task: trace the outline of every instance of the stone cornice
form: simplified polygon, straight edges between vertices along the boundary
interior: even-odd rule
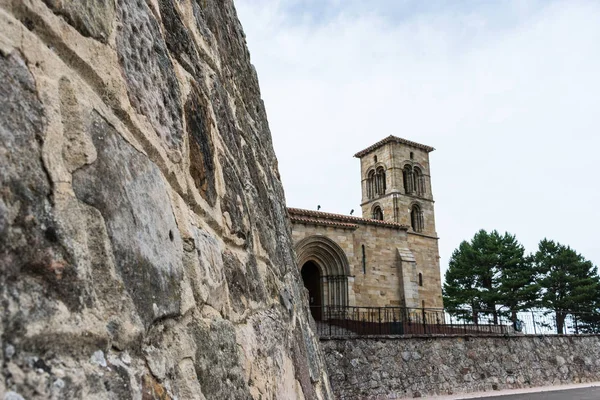
[[[439,240],[439,238],[438,236],[434,236],[410,230],[409,229],[408,234],[424,237],[433,239],[438,240]]]
[[[369,153],[389,143],[398,143],[426,151],[428,153],[435,150],[434,148],[426,145],[421,144],[391,135],[382,140],[360,151],[353,156],[357,158],[360,158]]]
[[[402,193],[398,191],[394,191],[396,192],[392,192],[384,194],[372,199],[368,199],[367,201],[360,203],[361,207],[370,203],[372,203],[380,200],[386,197],[387,197],[391,196],[395,194],[399,196],[397,197],[403,196],[432,203],[435,203],[435,200],[429,198],[408,194]]]

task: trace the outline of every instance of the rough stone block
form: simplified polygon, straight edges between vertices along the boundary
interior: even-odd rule
[[[180,152],[183,138],[181,97],[179,85],[176,75],[158,24],[146,2],[141,0],[117,0],[118,31],[116,39],[117,51],[122,71],[127,83],[127,89],[130,101],[137,113],[145,116],[153,126],[157,136],[164,144],[166,148]]]
[[[73,187],[78,198],[99,210],[105,220],[113,251],[116,266],[142,318],[147,325],[156,319],[179,313],[180,283],[182,276],[182,241],[177,227],[164,181],[158,168],[129,144],[97,113],[93,112],[88,130],[97,152],[97,158],[95,162],[76,171],[73,176]]]
[[[84,36],[88,36],[101,41],[105,43],[113,30],[115,15],[115,7],[114,0],[43,0],[55,13],[62,16]]]

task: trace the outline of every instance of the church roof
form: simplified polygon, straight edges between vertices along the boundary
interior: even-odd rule
[[[429,152],[436,150],[434,148],[426,145],[421,144],[391,135],[382,140],[360,151],[353,156],[357,158],[360,158],[369,153],[387,144],[392,142],[402,144],[423,150]]]
[[[292,222],[307,223],[311,223],[321,225],[328,225],[337,227],[354,229],[358,227],[359,224],[366,225],[372,225],[397,229],[404,230],[408,230],[408,226],[397,223],[351,216],[347,215],[337,214],[304,209],[292,208],[288,208],[288,213]]]

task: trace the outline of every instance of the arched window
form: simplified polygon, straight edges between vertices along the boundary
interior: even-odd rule
[[[423,275],[424,274],[420,273],[418,275],[418,282],[419,286],[423,287]]]
[[[410,212],[411,226],[414,232],[419,232],[423,231],[424,226],[424,222],[423,213],[419,205],[415,204],[416,205],[413,205]]]
[[[367,197],[371,199],[372,198],[374,198],[376,192],[375,188],[376,182],[376,174],[374,170],[372,170],[368,172],[366,185],[367,185]]]
[[[420,169],[418,167],[414,167],[413,172],[413,188],[417,195],[422,196],[424,193],[423,176]]]
[[[413,185],[412,168],[408,165],[406,165],[403,170],[403,182],[406,195],[407,194],[412,194],[413,190]]]
[[[380,206],[375,206],[373,209],[372,218],[374,219],[383,221],[384,219],[383,212]]]
[[[413,167],[410,165],[406,165],[403,169],[403,180],[405,192],[407,194],[415,195],[420,196],[424,196],[426,187],[425,182],[425,177],[422,171],[419,167]]]
[[[380,195],[385,194],[386,188],[386,176],[385,171],[383,167],[379,167],[378,169],[377,167],[376,178],[376,194]]]

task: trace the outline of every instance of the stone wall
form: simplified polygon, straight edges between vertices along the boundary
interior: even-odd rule
[[[417,274],[422,273],[422,286],[418,287],[419,293],[418,298],[425,302],[418,305],[430,308],[443,308],[443,302],[441,292],[442,285],[440,267],[440,260],[438,246],[438,239],[417,233],[408,231],[408,246],[414,255],[416,264]]]
[[[321,340],[321,346],[325,354],[333,391],[338,399],[387,399],[408,398],[482,391],[492,392],[496,390],[600,381],[600,336],[567,337],[563,336],[511,336],[507,337],[484,337],[382,338],[378,339],[358,338],[343,340]]]
[[[1,364],[0,393],[7,398],[164,399],[330,398],[330,392],[318,345],[308,321],[307,307],[292,250],[291,234],[263,102],[240,24],[231,0],[0,0],[0,348]]]

